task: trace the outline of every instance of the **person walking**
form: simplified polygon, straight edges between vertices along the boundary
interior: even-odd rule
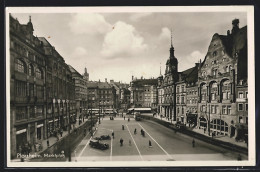
[[[114,131],[112,131],[112,136],[114,140]]]
[[[137,132],[136,128],[135,127],[134,134],[138,133]]]
[[[121,137],[120,142],[120,146],[123,146],[123,139]]]
[[[149,141],[149,148],[153,147],[152,146],[152,144],[150,140]]]
[[[195,140],[193,138],[192,145],[193,149],[195,146]]]
[[[86,135],[87,130],[85,126],[84,131],[84,138]]]
[[[128,118],[128,123],[130,120],[130,118]]]
[[[131,146],[131,140],[129,138],[129,146]]]
[[[122,130],[124,130],[124,125],[122,125]]]
[[[47,147],[51,146],[49,144],[49,139],[47,139]]]
[[[62,137],[63,131],[63,129],[61,129],[60,132],[61,137]]]

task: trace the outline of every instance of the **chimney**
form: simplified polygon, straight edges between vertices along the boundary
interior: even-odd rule
[[[133,81],[134,77],[132,74],[132,79]]]
[[[105,78],[105,82],[107,82],[107,78]]]
[[[232,22],[233,27],[232,30],[232,34],[235,34],[239,29],[239,19],[234,19]]]
[[[100,78],[99,81],[100,83]]]
[[[110,83],[114,83],[114,80],[110,80]]]

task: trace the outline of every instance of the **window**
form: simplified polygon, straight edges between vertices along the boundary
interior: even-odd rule
[[[184,97],[181,97],[181,102],[183,105],[184,101]]]
[[[177,93],[179,93],[179,85],[177,88]]]
[[[204,105],[201,106],[201,111],[204,112],[206,112],[206,106]]]
[[[227,114],[231,114],[231,106],[227,106]]]
[[[227,114],[227,107],[226,106],[222,106],[222,114]]]
[[[243,109],[243,104],[238,104],[238,111],[242,111]]]
[[[16,120],[20,120],[27,119],[27,107],[25,106],[21,107],[16,107]]]
[[[212,105],[211,108],[211,113],[214,114],[216,113],[216,107]]]
[[[26,72],[25,67],[25,63],[20,60],[21,59],[16,59],[16,71],[24,73],[26,73],[25,70]]]
[[[215,100],[215,93],[211,93],[211,100]]]
[[[29,76],[33,76],[34,75],[33,66],[31,63],[28,68],[28,72]]]
[[[229,72],[229,67],[227,65],[225,71],[228,72]]]
[[[227,99],[230,99],[230,92],[227,92]]]
[[[243,98],[243,92],[239,92],[238,95],[239,93],[239,98]]]
[[[182,106],[182,114],[184,114],[184,108]]]
[[[248,104],[246,102],[245,107],[245,111],[248,111]]]
[[[38,68],[36,68],[35,75],[36,73],[36,78],[41,79],[42,79],[42,73],[40,69]]]
[[[213,57],[214,57],[218,54],[217,53],[215,50],[213,53]]]
[[[248,92],[245,92],[245,98],[248,98]]]
[[[179,103],[179,97],[177,97],[177,103]]]
[[[180,91],[184,92],[184,85],[182,85],[181,88],[182,90]]]
[[[16,92],[16,96],[21,97],[25,97],[27,94],[26,95],[27,91],[27,83],[22,81],[16,81],[15,84],[16,82],[15,86]]]
[[[177,114],[179,114],[179,108],[177,108]]]

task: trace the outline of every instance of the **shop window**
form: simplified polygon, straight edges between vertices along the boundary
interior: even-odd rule
[[[16,107],[16,120],[20,120],[27,119],[27,107],[25,106],[21,107]]]

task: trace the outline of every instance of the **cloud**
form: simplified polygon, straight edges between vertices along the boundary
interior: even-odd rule
[[[163,40],[167,39],[168,41],[171,37],[171,30],[170,32],[169,28],[165,27],[164,28],[163,27],[159,36],[159,39]]]
[[[69,24],[69,26],[72,32],[73,32],[76,34],[91,34],[89,35],[103,34],[107,33],[112,27],[112,25],[108,23],[102,15],[97,13],[80,13],[76,14],[73,14],[72,17],[71,21]]]
[[[130,16],[130,20],[135,21],[135,22],[139,21],[143,18],[151,15],[153,13],[149,12],[145,12],[147,13],[137,13]]]
[[[81,47],[76,47],[74,51],[73,55],[79,56],[83,56],[87,54],[87,50],[85,48]]]
[[[148,47],[145,43],[144,45],[144,38],[140,36],[136,30],[133,26],[121,21],[119,21],[114,25],[114,29],[106,34],[104,40],[102,47],[101,55],[105,57],[112,58],[128,57],[132,55],[135,55],[141,53]]]
[[[179,67],[179,71],[182,71],[194,66],[196,62],[197,64],[201,58],[202,62],[205,56],[205,54],[200,52],[201,51],[196,50],[190,53],[190,54],[183,58],[178,58],[180,64]]]

